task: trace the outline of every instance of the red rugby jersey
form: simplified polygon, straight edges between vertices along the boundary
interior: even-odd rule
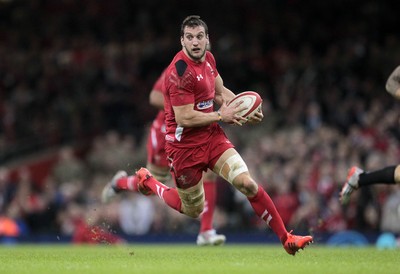
[[[211,52],[207,51],[204,62],[196,63],[186,56],[184,52],[180,50],[166,69],[165,82],[164,102],[166,129],[167,127],[166,141],[175,147],[186,148],[195,147],[208,142],[214,127],[220,126],[216,123],[206,126],[185,128],[178,126],[175,120],[175,115],[172,106],[180,106],[188,104],[194,104],[194,110],[208,113],[214,111],[213,102],[215,95],[215,79],[218,75],[215,59]]]

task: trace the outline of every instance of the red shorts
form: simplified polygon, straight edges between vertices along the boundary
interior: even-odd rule
[[[186,189],[196,185],[200,180],[204,171],[208,169],[212,169],[222,154],[228,149],[234,147],[220,127],[218,127],[213,134],[209,142],[201,146],[197,146],[192,148],[179,148],[173,147],[168,141],[166,144],[166,149],[169,159],[172,173],[176,186],[182,189]]]
[[[167,156],[165,150],[165,134],[162,130],[162,127],[157,127],[151,126],[149,134],[147,140],[147,159],[148,163],[154,164],[154,165],[162,167],[168,167],[169,165],[167,158]]]

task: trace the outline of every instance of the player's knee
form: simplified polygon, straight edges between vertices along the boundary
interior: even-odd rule
[[[202,184],[198,184],[193,187],[188,189],[179,189],[178,187],[178,192],[181,199],[182,205],[182,212],[186,215],[190,217],[195,218],[199,217],[202,212],[203,212],[204,206],[205,197],[204,194],[204,190]]]
[[[237,189],[246,196],[249,197],[255,196],[257,194],[258,188],[257,183],[252,179],[248,173],[244,173],[238,176],[237,176],[233,182],[233,184],[235,187]]]

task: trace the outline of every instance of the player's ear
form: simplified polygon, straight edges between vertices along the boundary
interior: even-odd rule
[[[184,47],[184,38],[182,36],[181,39],[180,39],[182,47]]]
[[[211,44],[209,40],[208,41],[206,45],[207,50],[211,51]]]

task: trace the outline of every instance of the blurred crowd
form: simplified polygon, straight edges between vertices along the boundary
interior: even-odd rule
[[[145,143],[148,125],[157,111],[148,105],[148,96],[154,81],[179,48],[179,25],[184,17],[190,14],[200,14],[209,26],[212,49],[226,86],[235,91],[254,90],[262,94],[265,119],[261,125],[238,127],[223,125],[227,133],[244,158],[257,181],[264,186],[275,202],[288,228],[306,232],[335,232],[352,229],[367,233],[386,231],[400,233],[400,190],[398,186],[376,186],[362,189],[354,194],[349,207],[339,205],[338,194],[350,166],[356,165],[369,170],[400,163],[399,105],[384,89],[388,74],[400,63],[400,41],[396,27],[397,9],[383,1],[324,1],[318,4],[311,1],[218,1],[211,6],[209,1],[183,4],[179,1],[77,1],[71,0],[49,1],[12,1],[0,1],[0,190],[0,225],[0,235],[26,235],[48,233],[75,237],[76,241],[88,241],[80,237],[89,231],[103,241],[118,242],[117,233],[130,234],[194,232],[198,223],[165,207],[157,198],[127,193],[107,206],[99,203],[101,189],[117,170],[124,169],[131,173],[144,164],[146,158]],[[216,228],[222,230],[265,230],[264,225],[253,214],[246,199],[221,180],[218,185],[218,206],[215,218]],[[43,182],[34,182],[29,169],[21,165],[16,176],[11,176],[9,163],[50,148],[57,150],[57,157]],[[217,12],[222,7],[225,14]]]

